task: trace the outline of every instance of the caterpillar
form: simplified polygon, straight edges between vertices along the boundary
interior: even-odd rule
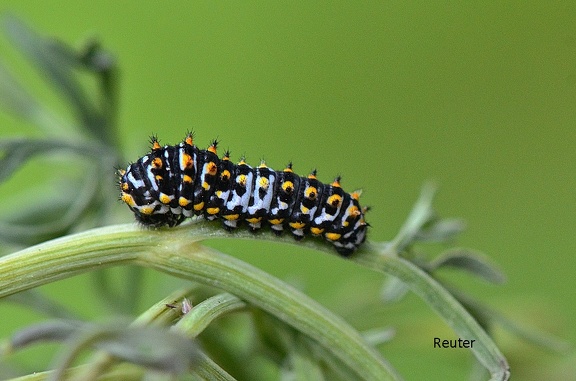
[[[256,231],[267,223],[273,232],[279,235],[287,228],[297,241],[308,235],[321,236],[333,244],[337,252],[343,256],[349,256],[365,241],[368,225],[365,219],[366,208],[361,208],[359,202],[360,190],[348,194],[341,188],[339,176],[331,184],[324,184],[317,179],[315,170],[307,176],[297,176],[289,163],[283,171],[276,171],[266,166],[264,160],[256,167],[250,167],[243,158],[236,165],[231,161],[229,150],[220,159],[217,154],[218,141],[214,140],[206,150],[200,149],[194,145],[192,132],[179,144],[161,146],[156,136],[151,137],[151,152],[128,165],[125,170],[119,170],[120,199],[129,206],[137,221],[150,227],[176,226],[188,217],[201,215],[208,220],[221,219],[226,230],[235,230],[241,222],[246,222],[251,230]]]

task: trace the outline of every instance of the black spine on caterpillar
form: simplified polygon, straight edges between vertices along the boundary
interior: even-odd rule
[[[347,193],[341,188],[339,176],[330,184],[324,184],[317,179],[315,170],[305,178],[293,173],[291,162],[283,171],[275,171],[262,163],[257,167],[251,167],[242,160],[237,164],[231,163],[228,151],[221,159],[216,155],[217,141],[213,142],[205,151],[194,146],[192,134],[188,134],[184,141],[174,146],[160,146],[156,137],[151,137],[152,151],[120,171],[121,199],[130,207],[138,221],[144,225],[158,227],[166,225],[172,227],[181,223],[185,218],[200,215],[209,220],[221,219],[226,230],[234,230],[242,220],[254,231],[260,229],[263,224],[269,224],[274,233],[280,234],[287,228],[298,241],[307,234],[322,236],[333,245],[340,255],[349,256],[364,242],[368,225],[365,221],[365,209],[361,208],[358,200],[360,192]]]

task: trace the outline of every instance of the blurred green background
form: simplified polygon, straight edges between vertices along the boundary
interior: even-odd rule
[[[244,154],[253,165],[263,158],[276,170],[291,160],[300,174],[317,167],[321,180],[328,181],[340,173],[346,190],[363,189],[362,204],[372,205],[370,240],[390,240],[405,219],[424,181],[432,179],[441,185],[436,207],[443,216],[462,216],[469,226],[457,244],[483,250],[508,275],[508,282],[500,288],[456,275],[458,284],[511,319],[575,342],[576,222],[576,3],[571,1],[476,2],[460,3],[438,1],[311,4],[307,2],[137,2],[99,1],[95,2],[2,0],[0,11],[11,11],[41,33],[53,36],[79,47],[85,38],[96,36],[115,54],[121,69],[119,126],[126,157],[134,159],[146,152],[148,136],[156,132],[164,143],[176,143],[192,128],[201,147],[217,136],[235,159]],[[342,315],[356,327],[393,326],[398,330],[395,340],[380,349],[407,380],[464,380],[472,358],[466,350],[433,349],[433,337],[455,338],[452,333],[416,296],[390,307],[377,306],[382,278],[339,258],[268,243],[225,241],[213,245],[276,275],[300,283],[308,294]],[[557,356],[535,348],[502,331],[496,331],[497,341],[511,364],[514,380],[576,379],[575,355]],[[67,301],[90,316],[100,309],[90,302],[89,283],[77,277],[43,288],[56,297],[77,288],[76,300]],[[1,337],[37,317],[10,319],[22,312],[17,307],[2,307]],[[31,127],[2,112],[0,119],[1,134],[17,135]],[[0,58],[7,64],[20,62],[13,48],[0,37]],[[171,288],[149,290],[142,306],[148,306]],[[30,70],[17,64],[15,70],[34,86],[39,81]],[[127,209],[118,203],[119,214],[128,222],[132,219]],[[150,283],[165,275],[149,273]],[[54,94],[39,94],[52,103]]]

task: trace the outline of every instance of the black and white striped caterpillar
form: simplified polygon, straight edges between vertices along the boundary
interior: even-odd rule
[[[229,230],[235,229],[241,221],[246,221],[252,230],[259,230],[267,221],[274,233],[279,234],[287,227],[298,241],[308,234],[322,236],[334,245],[340,255],[349,256],[364,242],[368,225],[365,221],[366,208],[361,208],[358,200],[360,192],[347,193],[341,188],[339,176],[330,184],[322,184],[316,177],[316,170],[304,178],[293,173],[291,162],[283,171],[275,171],[262,163],[257,167],[250,167],[243,159],[237,164],[232,163],[227,151],[221,159],[217,155],[217,140],[204,151],[193,144],[193,136],[190,132],[182,142],[174,146],[161,146],[156,137],[151,137],[152,151],[119,172],[121,197],[134,213],[137,220],[145,225],[156,227],[167,225],[171,227],[179,224],[187,217],[202,215],[209,220],[222,219],[224,227]]]

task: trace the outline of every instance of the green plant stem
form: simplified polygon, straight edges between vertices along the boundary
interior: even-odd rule
[[[325,308],[295,289],[264,272],[236,259],[200,245],[187,243],[183,245],[177,240],[165,242],[161,250],[156,250],[153,255],[141,256],[136,262],[141,261],[148,266],[178,277],[194,279],[200,282],[233,292],[238,296],[265,310],[286,323],[312,337],[324,346],[333,350],[338,358],[355,370],[364,379],[394,379],[394,373],[373,348],[367,345],[361,336],[345,322]],[[189,253],[194,253],[195,261],[191,261]],[[215,270],[222,276],[214,277]]]
[[[93,269],[125,263],[134,263],[157,269],[176,276],[205,283],[229,292],[259,307],[312,338],[365,379],[394,379],[399,378],[389,365],[345,322],[292,287],[245,263],[201,245],[201,241],[212,238],[229,238],[266,239],[293,242],[291,238],[277,238],[267,234],[254,235],[245,231],[229,234],[213,224],[201,222],[167,230],[142,230],[132,225],[114,226],[93,230],[41,244],[0,259],[0,297]],[[377,271],[395,276],[404,282],[431,306],[462,339],[476,340],[472,351],[479,361],[491,374],[491,380],[507,380],[509,376],[508,362],[487,334],[472,317],[446,289],[414,264],[398,256],[397,245],[378,243],[368,244],[350,260]],[[326,245],[311,240],[298,244],[324,251],[331,251]]]
[[[378,254],[374,251],[365,252],[365,255],[353,258],[353,260],[377,271],[388,274],[392,274],[408,285],[411,289],[432,307],[454,331],[459,337],[468,340],[475,340],[472,351],[481,364],[490,372],[492,381],[507,380],[510,375],[508,363],[503,355],[485,331],[454,297],[441,285],[429,275],[408,260],[397,256],[394,252],[388,252],[384,251]]]
[[[198,376],[199,379],[211,381],[236,381],[234,377],[233,377],[224,370],[209,357],[203,352],[200,352],[198,362],[192,370],[193,373]]]
[[[0,259],[0,297],[84,272],[114,265],[134,263],[157,269],[176,276],[205,283],[232,293],[274,315],[281,320],[314,339],[357,373],[360,379],[373,380],[394,380],[400,378],[387,362],[373,348],[366,344],[361,335],[340,318],[299,291],[264,272],[236,259],[200,245],[198,241],[220,234],[208,234],[222,230],[216,227],[212,228],[198,224],[199,229],[174,229],[158,231],[145,231],[132,225],[114,226],[92,230],[58,239],[37,245]]]
[[[195,338],[214,320],[221,316],[245,308],[247,304],[234,295],[227,293],[222,293],[203,301],[197,305],[189,312],[180,319],[173,327],[174,330],[185,334],[191,338]]]

